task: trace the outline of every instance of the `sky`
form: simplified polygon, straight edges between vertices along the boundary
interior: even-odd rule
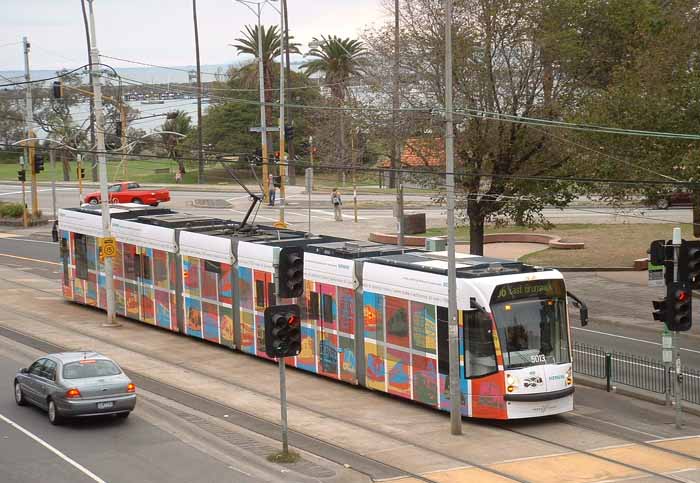
[[[194,65],[195,59],[192,0],[94,0],[98,49],[101,54],[167,66]],[[27,36],[32,46],[30,61],[32,70],[77,67],[86,63],[86,42],[80,0],[2,0],[2,13],[0,17],[0,71],[23,69],[22,37]],[[381,0],[287,0],[290,33],[305,51],[309,42],[314,36],[334,34],[343,37],[357,37],[367,25],[384,23],[388,18]],[[257,23],[257,16],[243,5],[234,0],[197,0],[201,61],[202,65],[239,63],[241,59],[236,57],[235,49],[229,46],[239,35],[244,25]],[[264,25],[279,24],[279,15],[271,6],[265,5],[261,17]],[[136,65],[104,58],[106,63],[122,67],[135,67]]]

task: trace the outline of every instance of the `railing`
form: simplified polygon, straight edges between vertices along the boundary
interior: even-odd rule
[[[573,349],[573,372],[605,380],[607,391],[611,390],[614,383],[621,384],[635,388],[660,394],[671,393],[673,389],[674,368],[670,367],[667,373],[665,364],[650,358],[612,351],[606,351],[602,348],[579,343],[575,343]],[[683,367],[681,391],[683,400],[700,405],[700,371]]]

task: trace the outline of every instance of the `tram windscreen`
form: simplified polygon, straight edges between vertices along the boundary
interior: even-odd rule
[[[565,288],[562,280],[540,280],[507,284],[496,287],[492,298],[491,307],[497,328],[505,366],[512,369],[542,364],[558,364],[570,362],[570,358],[565,296]]]

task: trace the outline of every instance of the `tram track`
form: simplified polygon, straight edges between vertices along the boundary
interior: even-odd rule
[[[324,411],[309,406],[290,399],[288,403],[290,407],[299,409],[361,429],[365,430],[415,448],[425,452],[428,459],[431,454],[455,463],[454,467],[472,467],[509,480],[524,483],[535,483],[508,472],[495,469],[468,459],[421,444],[387,431]],[[668,474],[661,473],[639,466],[618,461],[595,453],[591,451],[556,442],[501,424],[492,424],[491,427],[505,431],[561,449],[566,453],[582,454],[599,460],[625,467],[643,474],[669,481],[687,482],[687,480]],[[278,439],[273,433],[279,434],[279,425],[249,412],[234,408],[151,378],[145,374],[135,373],[150,386],[159,385],[171,391],[187,394],[189,398],[216,405],[230,413],[235,412],[241,416],[268,425],[268,430],[262,431],[246,428],[263,436]],[[351,451],[327,441],[298,431],[289,431],[293,438],[299,438],[316,444],[334,448],[336,452],[352,454],[401,473],[402,477],[409,477],[429,483],[438,483],[435,479],[384,462],[378,459]],[[268,394],[248,385],[232,381],[149,354],[149,358],[165,364],[182,367],[193,373],[266,398],[277,399],[275,395]],[[700,461],[697,457],[642,441],[622,437],[618,434],[594,429],[582,424],[560,419],[556,422],[582,428],[631,443],[638,444],[681,457],[696,461]],[[0,310],[11,310],[22,317],[60,329],[67,329],[63,324],[38,319],[35,314],[21,310],[14,306],[0,304]],[[77,330],[79,334],[114,346],[121,349],[139,353],[139,351],[110,339],[103,338]],[[55,296],[59,294],[12,280],[14,284]],[[51,344],[39,338],[16,331],[9,327],[5,329],[12,331],[31,339],[46,344]],[[326,456],[298,446],[303,450],[343,465],[343,460],[334,460]],[[372,478],[372,475],[354,467],[354,469]],[[144,329],[155,330],[159,329],[143,325]]]

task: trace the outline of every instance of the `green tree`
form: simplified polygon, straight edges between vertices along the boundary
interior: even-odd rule
[[[161,130],[178,133],[186,137],[193,131],[191,116],[186,111],[180,110],[176,110],[173,117],[166,120],[163,124]],[[184,162],[182,158],[183,151],[180,144],[184,137],[168,133],[164,133],[161,135],[169,157],[177,162],[179,171],[184,174],[186,170]]]
[[[322,36],[319,38],[314,37],[313,41],[316,45],[306,55],[312,59],[301,65],[306,75],[322,74],[326,85],[330,90],[334,106],[343,107],[349,92],[348,85],[349,80],[364,74],[367,57],[367,50],[361,41],[347,38],[343,39],[336,36]],[[347,166],[347,147],[345,123],[346,114],[340,109],[337,114],[337,123],[338,145],[334,150],[337,156],[336,163],[338,167]],[[342,171],[338,169],[338,177],[342,178]]]

